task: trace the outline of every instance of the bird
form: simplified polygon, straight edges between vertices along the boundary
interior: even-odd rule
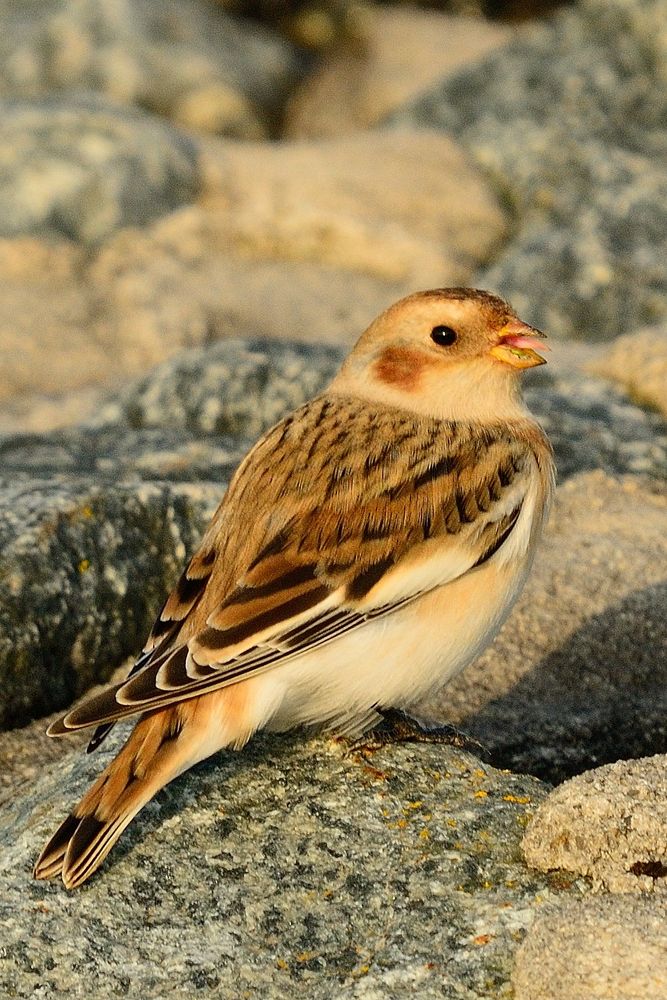
[[[315,727],[359,741],[387,726],[428,739],[428,728],[409,715],[410,708],[442,687],[485,649],[502,625],[526,581],[554,489],[553,453],[546,435],[524,405],[520,390],[520,372],[542,364],[543,333],[521,320],[507,302],[489,291],[456,287],[417,292],[388,307],[363,333],[326,390],[282,419],[259,439],[238,466],[201,542],[160,611],[145,646],[127,677],[73,708],[47,729],[52,737],[96,726],[88,751],[97,748],[117,720],[139,716],[129,738],[44,847],[33,871],[38,880],[58,876],[69,890],[80,885],[94,873],[134,816],[163,786],[200,761],[225,748],[240,750],[257,731]]]

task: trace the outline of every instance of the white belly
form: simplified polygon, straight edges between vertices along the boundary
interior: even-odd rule
[[[506,618],[525,581],[531,560],[526,558],[511,568],[494,560],[454,581],[431,591],[409,605],[363,626],[331,643],[272,670],[260,679],[271,688],[271,702],[276,708],[266,725],[272,730],[284,730],[299,724],[325,724],[340,732],[356,734],[373,723],[375,706],[407,708],[429,693],[441,687],[476,657],[492,639]]]

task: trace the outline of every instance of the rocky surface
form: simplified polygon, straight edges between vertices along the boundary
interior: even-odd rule
[[[100,422],[106,425],[120,423],[138,430],[170,429],[180,436],[191,434],[200,440],[211,435],[230,435],[241,441],[248,439],[252,442],[286,414],[323,390],[336,375],[345,353],[335,346],[281,343],[259,338],[251,341],[231,340],[182,354],[167,362],[127,387],[123,393],[100,414]]]
[[[97,93],[114,101],[146,109],[193,129],[254,139],[268,132],[288,91],[302,71],[302,59],[293,45],[257,24],[243,22],[202,0],[189,0],[188,5],[171,0],[75,0],[28,0],[20,5],[4,0],[0,4],[0,95],[33,99],[55,94]]]
[[[585,0],[547,20],[512,31],[423,12],[332,4],[180,0],[31,0],[19,5],[0,0],[0,351],[0,656],[2,725],[13,725],[67,703],[91,684],[125,668],[247,446],[268,424],[326,384],[347,347],[379,310],[414,288],[466,282],[506,293],[523,316],[555,336],[552,364],[526,379],[528,402],[553,439],[561,477],[555,509],[526,591],[493,647],[422,712],[459,724],[484,742],[493,763],[538,777],[512,775],[439,747],[393,748],[371,758],[343,758],[340,746],[304,740],[259,738],[242,756],[225,755],[176,782],[147,809],[94,880],[75,895],[30,881],[30,867],[45,837],[112,750],[81,759],[82,739],[47,741],[42,720],[0,735],[0,993],[17,996],[184,996],[192,994],[383,998],[408,996],[534,1000],[661,1000],[665,994],[664,783],[658,757],[585,772],[601,763],[665,753],[667,378],[664,355],[665,275],[664,0]],[[221,5],[279,23],[284,35],[222,12]],[[286,132],[321,138],[274,143],[291,92]],[[323,54],[314,71],[285,33]],[[624,890],[615,899],[589,897],[590,888]],[[561,335],[605,342],[604,346],[558,342]],[[549,795],[545,783],[582,775]],[[368,125],[389,114],[392,123],[368,132]],[[516,947],[533,923],[512,974]]]
[[[667,990],[667,901],[623,895],[607,897],[589,897],[584,901],[546,907],[538,916],[526,940],[519,949],[513,978],[514,1000],[649,1000],[662,1000]]]
[[[591,366],[592,372],[610,379],[621,385],[630,397],[640,405],[660,411],[663,415],[667,416],[667,326],[644,329],[618,338],[610,345],[610,349]]]
[[[103,349],[91,341],[89,329],[90,309],[83,274],[84,252],[70,241],[29,237],[0,240],[0,269],[2,293],[0,297],[0,342],[2,346],[2,378],[0,382],[0,432],[10,425],[27,430],[25,416],[38,392],[57,394],[65,388],[76,389],[97,379],[109,364]],[[58,426],[47,419],[41,426]],[[69,407],[61,398],[59,409]],[[75,421],[80,411],[74,408]]]
[[[196,145],[184,134],[151,116],[94,97],[69,97],[65,100],[51,96],[38,101],[7,101],[0,103],[0,236],[32,234],[64,236],[83,244],[96,244],[121,227],[143,225],[194,199],[200,186]]]
[[[283,128],[285,135],[291,138],[341,135],[376,124],[387,115],[463,67],[473,64],[511,38],[511,30],[507,26],[478,19],[445,15],[433,10],[417,10],[398,7],[360,7],[354,22],[354,33],[327,55],[295,90],[288,103]]]
[[[32,883],[30,870],[41,843],[111,753],[109,749],[66,766],[52,766],[20,801],[6,807],[0,818],[0,910],[4,927],[0,955],[0,982],[6,994],[28,998],[37,989],[92,995],[143,997],[186,996],[199,989],[221,998],[259,992],[282,998],[304,990],[312,998],[330,998],[332,991],[351,997],[396,996],[495,998],[508,995],[513,954],[539,900],[557,897],[580,898],[587,885],[531,872],[520,859],[519,842],[526,823],[545,791],[536,779],[497,772],[467,755],[438,746],[393,747],[371,756],[345,758],[340,745],[296,738],[257,738],[242,754],[224,754],[171,785],[136,820],[96,878],[71,896],[60,883]]]
[[[35,396],[107,386],[127,375],[143,371],[179,350],[231,336],[258,336],[350,344],[382,309],[417,286],[467,283],[480,262],[487,259],[505,231],[505,215],[477,172],[449,139],[436,133],[405,133],[392,138],[382,134],[324,142],[288,144],[267,148],[215,140],[201,147],[197,179],[203,188],[200,200],[139,229],[123,228],[89,256],[60,240],[48,248],[20,237],[0,245],[0,280],[6,273],[10,288],[5,307],[0,303],[0,333],[17,348],[5,358],[6,380],[0,392],[5,401],[4,428],[21,426]],[[122,216],[123,206],[110,204],[104,223]],[[80,226],[89,226],[83,209],[74,215]],[[46,352],[54,359],[51,365],[38,364]],[[53,419],[54,406],[45,410],[45,420]],[[31,415],[32,427],[39,429],[39,416]],[[97,224],[93,203],[90,226]],[[13,319],[18,304],[20,317],[16,326]]]
[[[667,892],[667,755],[658,755],[653,757],[619,762],[581,774],[561,785],[550,794],[529,825],[523,840],[523,850],[529,865],[544,871],[560,869],[591,877],[594,887],[616,892]]]
[[[542,372],[537,371],[525,380],[526,388],[524,395],[531,411],[538,417],[553,444],[560,480],[585,470],[601,469],[611,474],[632,473],[663,479],[667,478],[667,425],[662,418],[638,407],[624,394],[600,379],[593,377],[568,363],[567,352],[561,348],[564,356]]]
[[[108,243],[90,271],[96,286],[105,289],[106,324],[128,367],[144,369],[180,346],[193,346],[227,336],[255,336],[268,330],[274,337],[350,344],[385,305],[420,284],[432,285],[468,280],[477,262],[487,256],[504,231],[504,214],[452,143],[436,133],[404,133],[393,138],[380,134],[315,143],[257,147],[209,142],[203,159],[208,193],[199,205],[173,215],[139,236],[124,233]]]
[[[52,477],[47,480],[20,480],[0,486],[0,661],[3,680],[0,698],[0,725],[16,725],[66,704],[97,680],[107,677],[113,668],[142,646],[147,633],[147,622],[157,614],[167,590],[176,578],[187,553],[191,551],[218,499],[220,487],[117,486],[104,490],[97,481]]]
[[[535,323],[558,334],[603,340],[665,317],[665,275],[661,263],[665,255],[667,172],[665,165],[665,131],[662,126],[665,96],[664,0],[648,3],[583,0],[572,9],[560,12],[551,19],[525,28],[503,49],[438,86],[409,109],[394,116],[397,123],[441,128],[472,152],[516,209],[517,234],[477,280],[508,295],[521,312],[530,305]]]

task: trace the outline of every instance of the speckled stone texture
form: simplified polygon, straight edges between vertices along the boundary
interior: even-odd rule
[[[196,197],[200,184],[196,145],[187,135],[148,115],[91,95],[65,99],[54,97],[33,101],[0,101],[0,235],[32,234],[65,236],[84,244],[96,244],[122,226],[144,225]]]
[[[519,950],[513,978],[514,1000],[663,1000],[667,993],[667,900],[620,896],[589,898],[584,901],[547,907],[537,918],[525,942]]]
[[[127,656],[140,650],[150,626],[185,559],[198,540],[221,492],[219,486],[118,485],[106,489],[88,479],[54,477],[48,481],[33,480],[0,485],[0,726],[23,724],[30,718],[64,706],[98,679],[106,678]]]
[[[276,343],[268,340],[243,341],[231,339],[204,349],[193,349],[170,360],[128,386],[118,396],[99,408],[94,421],[69,429],[46,434],[0,436],[0,454],[6,475],[29,477],[62,474],[94,475],[97,479],[116,482],[120,477],[189,482],[213,480],[225,484],[249,447],[265,430],[327,385],[339,367],[344,354],[335,348]]]
[[[89,92],[175,120],[189,128],[252,139],[267,133],[273,115],[304,68],[297,47],[254,21],[242,22],[203,0],[112,0],[24,0],[19,5],[11,0],[0,0],[0,94],[31,99],[58,92],[65,95]]]
[[[439,127],[455,135],[488,171],[517,212],[517,234],[477,280],[509,296],[521,312],[530,304],[535,322],[556,334],[605,339],[667,315],[664,261],[667,249],[667,148],[664,124],[666,39],[664,29],[667,8],[663,0],[582,0],[572,9],[559,12],[551,20],[527,27],[505,48],[435,88],[412,107],[397,114],[393,121]]]
[[[289,412],[324,389],[338,371],[345,353],[334,346],[279,343],[266,339],[230,340],[199,350],[192,350],[160,366],[128,387],[101,415],[102,421],[124,422],[136,429],[160,428],[199,435],[235,435],[237,439],[253,440]]]
[[[260,737],[240,754],[225,753],[173,783],[134,822],[94,880],[71,895],[58,883],[33,883],[29,871],[43,840],[112,751],[77,759],[72,767],[53,766],[24,798],[0,815],[0,918],[4,927],[0,949],[0,986],[5,996],[56,995],[149,998],[203,994],[220,998],[250,996],[367,997],[508,998],[512,958],[538,900],[554,897],[579,898],[587,886],[531,872],[521,861],[519,843],[525,824],[546,791],[536,779],[497,772],[460,752],[434,745],[390,747],[368,758],[343,756],[341,744],[310,741],[299,735],[287,739]]]
[[[529,825],[522,844],[526,859],[530,865],[544,871],[558,868],[591,877],[594,887],[616,892],[646,892],[667,893],[667,754],[652,757],[618,762],[579,775],[561,785],[551,793]]]
[[[667,324],[661,327],[653,327],[627,334],[616,339],[610,346],[608,351],[591,366],[591,372],[611,379],[623,387],[630,397],[640,405],[656,409],[667,417]]]

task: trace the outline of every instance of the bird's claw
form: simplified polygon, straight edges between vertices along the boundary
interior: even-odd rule
[[[453,746],[479,756],[487,757],[487,751],[479,741],[461,732],[451,725],[427,723],[410,716],[399,710],[382,710],[382,721],[374,728],[348,745],[347,755],[358,753],[372,753],[390,744],[409,742],[433,743]]]

